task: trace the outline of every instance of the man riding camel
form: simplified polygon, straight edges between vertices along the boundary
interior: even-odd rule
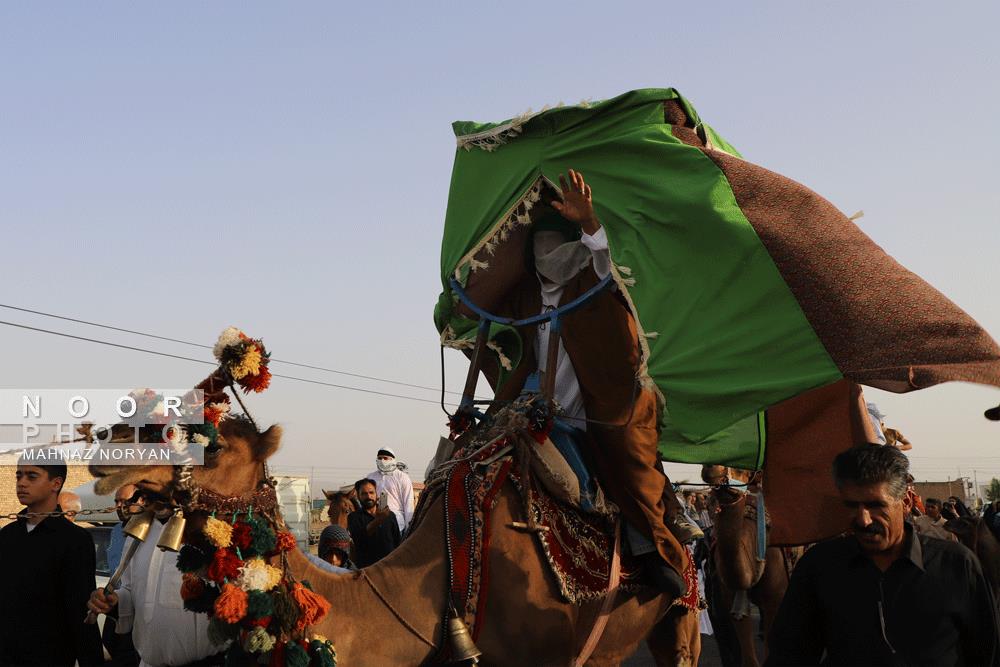
[[[483,367],[501,403],[514,399],[526,388],[533,389],[547,371],[555,374],[554,397],[559,409],[556,418],[570,427],[609,498],[622,510],[633,553],[642,557],[648,572],[662,590],[678,596],[686,589],[680,574],[688,558],[681,544],[700,536],[702,532],[687,519],[659,462],[657,451],[657,399],[652,390],[639,384],[641,354],[636,326],[626,301],[615,289],[599,292],[588,304],[561,318],[562,329],[555,369],[546,369],[549,329],[547,323],[518,329],[524,343],[523,359],[499,388],[495,363]],[[561,198],[549,202],[553,212],[535,218],[526,250],[529,274],[515,290],[506,308],[519,320],[549,311],[578,298],[611,272],[611,264],[606,233],[593,210],[591,189],[580,173],[569,170],[569,182],[560,175]]]

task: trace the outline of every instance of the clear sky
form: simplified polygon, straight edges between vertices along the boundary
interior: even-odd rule
[[[374,3],[3,3],[0,10],[0,218],[3,231],[2,302],[208,344],[231,323],[265,340],[275,357],[423,385],[439,383],[439,349],[430,314],[438,293],[438,252],[454,151],[453,119],[498,120],[546,104],[604,98],[638,87],[677,87],[746,158],[808,184],[848,213],[865,210],[860,226],[884,248],[1000,336],[998,298],[1000,98],[996,2],[788,2],[747,3]],[[248,399],[259,420],[284,424],[286,441],[275,462],[290,471],[312,466],[318,484],[347,483],[372,469],[376,447],[389,444],[420,474],[443,429],[444,414],[435,405],[277,379],[268,393]],[[984,421],[982,410],[1000,399],[996,389],[951,385],[900,396],[867,392],[915,444],[912,458],[918,477],[1000,476],[1000,425]],[[206,373],[197,365],[0,326],[0,384],[10,387],[190,386]],[[206,351],[0,309],[0,319],[207,359]],[[274,364],[274,371],[434,400],[435,393]],[[449,386],[459,390],[465,358],[448,352]]]

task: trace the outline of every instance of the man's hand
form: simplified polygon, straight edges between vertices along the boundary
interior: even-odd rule
[[[103,588],[94,591],[91,595],[87,605],[88,609],[96,614],[108,614],[118,603],[118,598],[117,594],[113,592],[105,595]]]
[[[369,523],[366,528],[366,533],[370,536],[374,535],[379,526],[391,516],[395,521],[395,516],[393,511],[387,507],[376,511],[374,520]]]
[[[583,175],[571,169],[568,172],[570,184],[561,173],[559,177],[562,201],[553,200],[550,205],[565,219],[578,225],[584,233],[591,235],[595,234],[601,226],[593,210],[591,187],[585,183]]]

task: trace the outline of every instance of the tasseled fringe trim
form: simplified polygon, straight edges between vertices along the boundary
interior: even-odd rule
[[[440,342],[442,346],[453,349],[461,350],[474,349],[475,345],[474,340],[466,338],[457,338],[453,330],[450,326],[446,326],[440,337]],[[513,371],[512,361],[503,352],[501,347],[494,341],[487,342],[487,348],[493,351],[497,356],[500,364],[506,371]]]
[[[533,117],[547,110],[547,107],[538,112],[527,111],[517,116],[508,122],[488,130],[472,134],[456,137],[458,147],[470,151],[474,148],[478,148],[487,152],[492,152],[520,134],[523,130],[524,124]]]
[[[541,110],[534,112],[530,109],[503,124],[481,132],[460,136],[456,138],[458,148],[462,148],[468,151],[476,148],[489,152],[493,152],[499,147],[507,143],[518,136],[523,130],[524,125],[532,118],[552,109],[565,107],[563,101],[559,101],[555,106],[546,105]],[[592,102],[588,99],[583,99],[576,106],[586,109],[590,107]]]
[[[527,191],[500,219],[491,231],[459,261],[454,273],[456,279],[461,280],[461,268],[467,264],[471,272],[490,267],[489,263],[475,258],[480,251],[485,249],[487,255],[492,256],[495,252],[499,244],[506,241],[511,231],[520,225],[527,225],[531,223],[529,212],[541,198],[542,178],[539,178]]]

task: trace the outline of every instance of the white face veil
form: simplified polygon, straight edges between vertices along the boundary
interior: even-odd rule
[[[589,264],[591,260],[591,251],[579,241],[566,241],[565,237],[560,231],[544,230],[535,233],[532,238],[536,272],[543,277],[556,284],[563,285],[567,283]]]
[[[377,458],[376,463],[378,471],[382,473],[390,473],[396,470],[398,466],[398,464],[395,459],[384,460]]]

